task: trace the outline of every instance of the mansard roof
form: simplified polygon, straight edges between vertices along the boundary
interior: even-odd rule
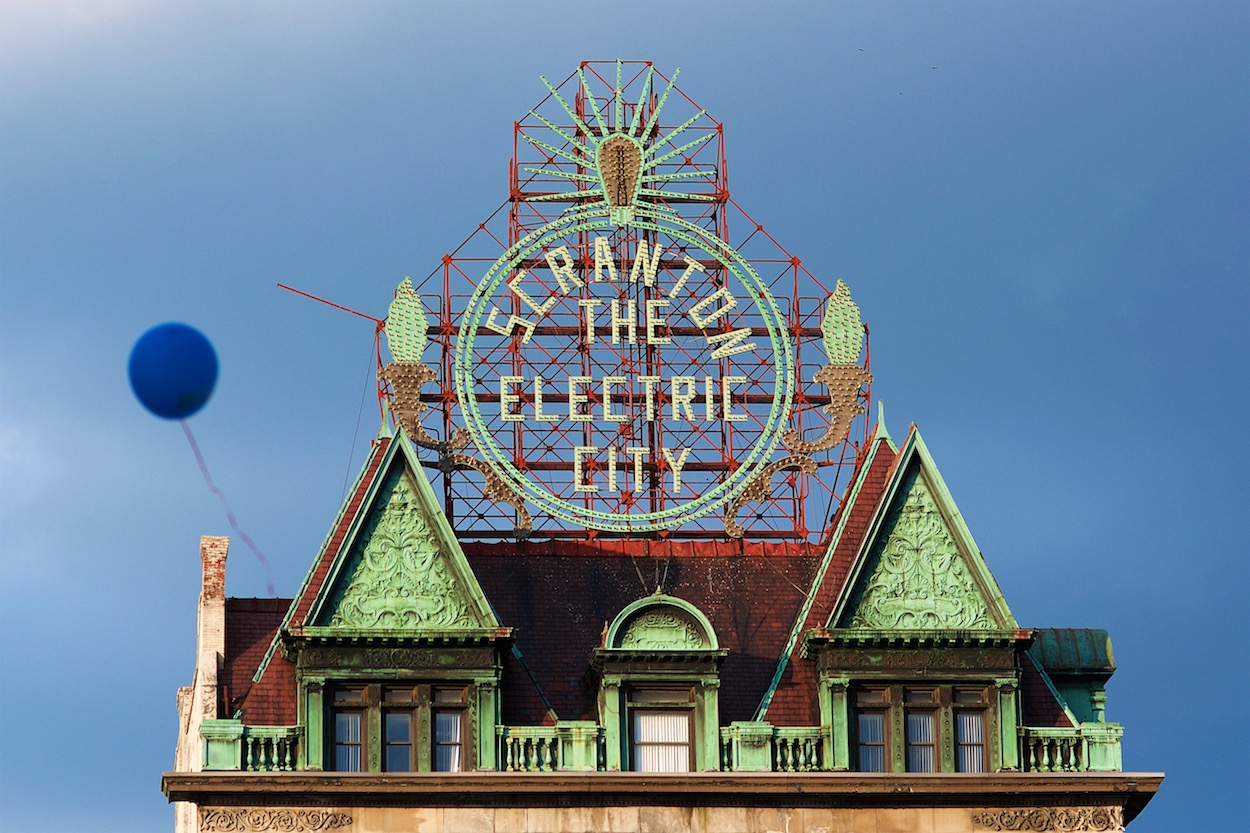
[[[722,722],[751,719],[769,683],[790,631],[803,605],[821,559],[821,547],[803,542],[684,541],[602,539],[593,541],[465,542],[465,553],[502,622],[516,629],[515,653],[505,659],[502,698],[504,723],[527,725],[546,724],[556,719],[596,719],[596,690],[586,674],[611,622],[630,604],[661,587],[664,593],[684,600],[705,615],[727,655],[721,667],[720,710]]]
[[[800,658],[803,634],[835,623],[850,624],[863,586],[891,533],[891,520],[920,481],[977,593],[997,634],[1017,626],[914,426],[901,451],[880,425],[832,520],[828,543],[614,539],[460,542],[455,539],[404,434],[380,437],[317,555],[297,596],[291,600],[228,600],[223,711],[256,725],[291,725],[297,721],[295,665],[277,649],[283,637],[330,638],[337,604],[346,596],[363,544],[387,513],[418,513],[431,528],[443,561],[472,611],[472,631],[513,632],[516,642],[503,654],[502,719],[508,725],[543,725],[559,720],[596,719],[596,691],[590,672],[594,651],[604,645],[610,624],[660,590],[706,617],[718,646],[728,651],[721,668],[720,721],[765,720],[784,727],[819,724],[815,663]],[[1048,666],[1114,669],[1104,631],[1037,631],[1039,642],[1021,677],[1022,705],[1031,725],[1071,725],[1073,719],[1047,672]],[[395,482],[403,478],[410,493],[394,505]]]

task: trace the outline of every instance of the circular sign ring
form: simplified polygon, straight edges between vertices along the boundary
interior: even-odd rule
[[[475,342],[496,291],[519,264],[558,239],[579,232],[612,230],[617,227],[602,206],[570,213],[520,239],[497,260],[475,288],[462,319],[453,364],[455,392],[471,436],[493,470],[514,491],[551,516],[588,528],[614,532],[639,532],[671,529],[712,513],[738,496],[748,485],[754,473],[768,463],[778,445],[789,418],[795,386],[794,354],[786,324],[769,290],[749,263],[722,239],[678,216],[639,205],[631,225],[641,229],[658,232],[697,248],[716,259],[747,292],[764,321],[773,358],[772,366],[776,381],[773,398],[760,435],[738,467],[720,483],[691,500],[656,512],[635,514],[608,512],[591,509],[561,498],[526,475],[499,445],[477,403],[473,375]]]

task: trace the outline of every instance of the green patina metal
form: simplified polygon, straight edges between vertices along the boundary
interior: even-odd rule
[[[830,627],[864,629],[905,629],[1010,630],[1019,628],[918,432],[913,427],[882,501],[829,620]]]
[[[855,611],[848,624],[852,628],[935,628],[986,629],[994,626],[990,612],[923,477],[917,471],[912,474],[904,500],[896,501],[872,556],[876,567],[856,591],[852,605]]]
[[[428,320],[420,300],[413,288],[410,277],[405,277],[397,288],[395,296],[389,307],[388,314],[385,324],[385,332],[389,349],[396,362],[407,364],[420,364],[422,354],[427,344]]]
[[[499,622],[484,596],[401,428],[393,439],[367,499],[361,508],[306,621],[308,625],[357,630],[445,631],[498,628]]]
[[[499,444],[480,409],[474,390],[474,346],[495,292],[511,272],[524,261],[562,237],[582,232],[608,230],[612,225],[609,209],[601,205],[573,212],[521,239],[499,258],[476,287],[462,319],[453,364],[455,391],[477,446],[501,478],[517,492],[554,517],[599,530],[640,532],[671,528],[714,512],[741,494],[758,467],[766,465],[779,444],[791,409],[795,384],[793,348],[785,322],[764,281],[731,246],[693,223],[646,206],[637,206],[633,225],[641,229],[662,233],[700,249],[718,260],[746,291],[760,313],[767,330],[777,383],[772,402],[758,439],[732,476],[693,500],[658,512],[625,514],[591,509],[562,499],[528,478],[512,460],[512,452]]]
[[[839,278],[834,292],[829,297],[821,324],[823,345],[830,365],[853,365],[857,363],[862,352],[863,330],[859,308],[852,300],[848,286]]]
[[[652,595],[635,601],[623,609],[614,619],[606,632],[605,643],[608,648],[627,650],[717,650],[719,646],[714,629],[705,615],[688,601],[658,592]]]
[[[358,542],[351,562],[345,572],[351,576],[337,591],[330,605],[333,612],[324,623],[334,627],[404,629],[431,628],[447,629],[480,627],[482,623],[462,594],[460,580],[439,547],[439,543],[417,502],[415,492],[402,470],[391,473],[386,488],[385,506],[377,510]]]

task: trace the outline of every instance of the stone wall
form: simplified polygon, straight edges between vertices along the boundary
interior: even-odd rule
[[[944,808],[782,808],[631,806],[623,807],[437,807],[423,808],[367,807],[326,809],[209,807],[200,809],[199,828],[202,833],[257,831],[337,831],[341,833],[873,833],[963,833],[973,831],[1123,831],[1122,812],[1120,807]]]

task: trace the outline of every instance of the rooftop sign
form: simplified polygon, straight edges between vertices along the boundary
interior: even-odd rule
[[[662,115],[675,87],[676,72],[657,98],[652,67],[631,81],[618,61],[614,85],[597,90],[584,65],[578,70],[571,101],[543,78],[554,112],[530,111],[535,127],[521,135],[537,153],[536,161],[513,173],[532,188],[513,203],[508,244],[493,262],[483,264],[461,313],[450,321],[455,331],[448,370],[462,430],[438,444],[452,465],[481,472],[492,498],[513,504],[525,527],[530,508],[576,527],[618,533],[666,532],[720,512],[728,532],[742,534],[733,517],[742,503],[766,496],[773,473],[784,468],[816,470],[807,453],[842,442],[852,413],[838,436],[805,441],[792,423],[799,385],[794,324],[750,260],[724,238],[723,157],[699,158],[722,132],[700,109],[672,128],[662,127]],[[430,329],[425,310],[407,279],[401,286],[385,327],[394,362],[385,371],[398,399],[439,375],[419,362]],[[842,284],[827,300],[820,326],[827,363],[851,367],[843,410],[856,408],[860,386],[870,378],[857,363],[863,338],[857,310]],[[431,438],[415,421],[408,432],[419,440]]]

